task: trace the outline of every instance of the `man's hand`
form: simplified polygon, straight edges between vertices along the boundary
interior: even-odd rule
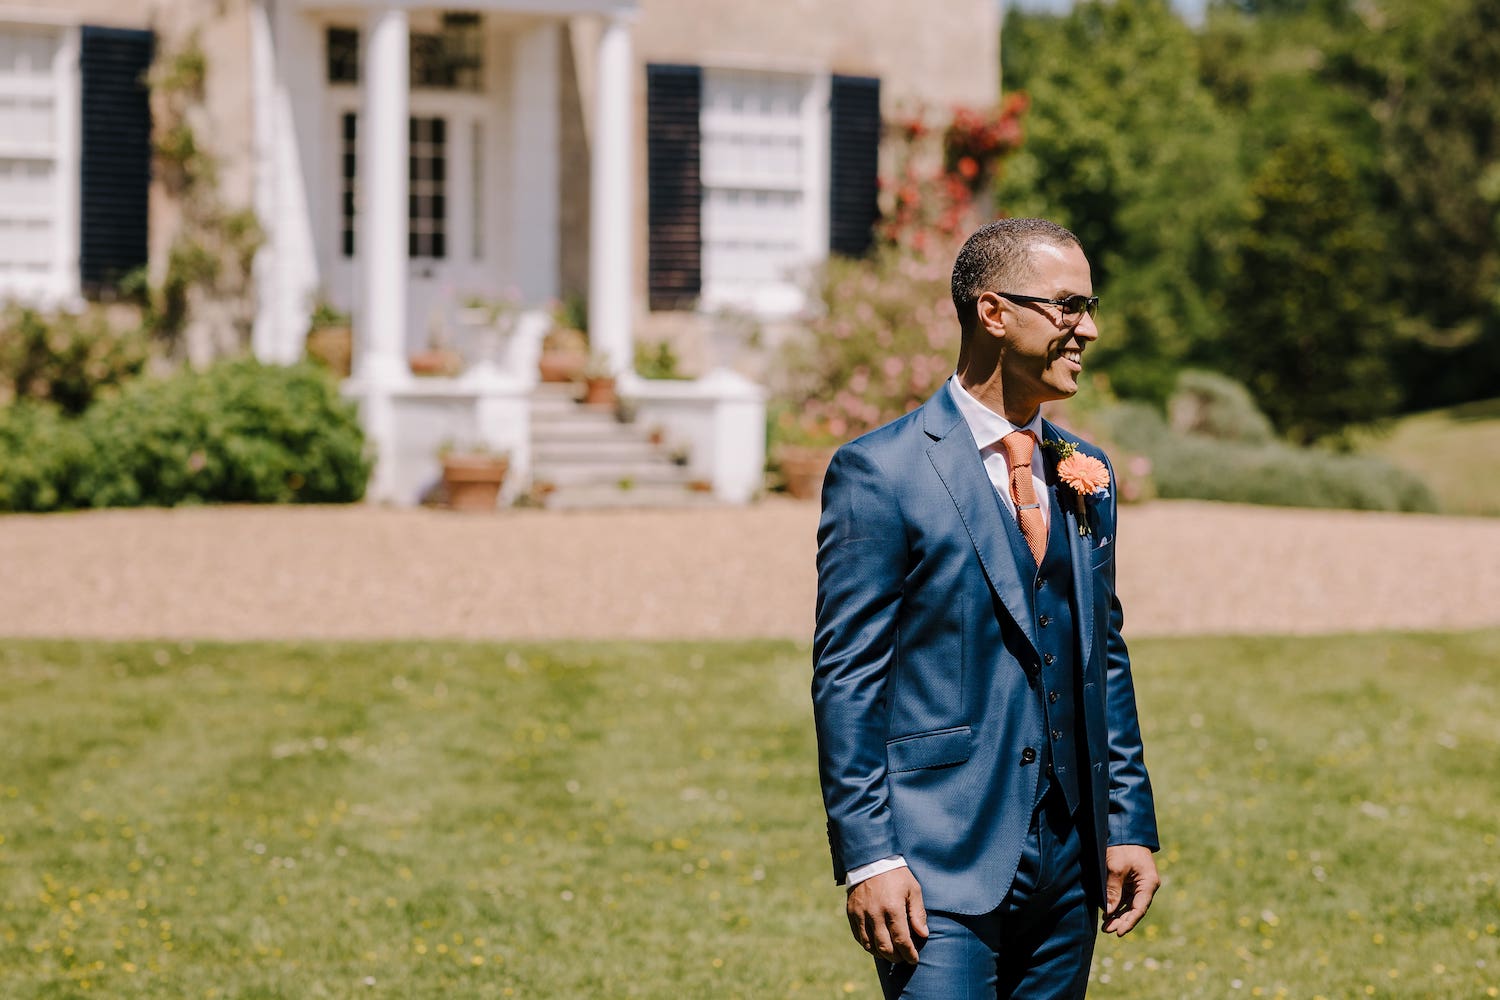
[[[1108,846],[1106,854],[1107,879],[1105,893],[1106,905],[1102,927],[1102,931],[1122,937],[1132,929],[1145,914],[1161,882],[1151,852],[1147,847],[1136,845]]]
[[[846,911],[853,936],[865,950],[888,961],[915,965],[918,961],[918,939],[926,941],[928,930],[921,888],[909,868],[901,867],[872,877],[859,883],[848,893]]]

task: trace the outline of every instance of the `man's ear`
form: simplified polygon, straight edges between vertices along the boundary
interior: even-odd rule
[[[1002,339],[1005,335],[1005,318],[1004,301],[995,292],[987,291],[980,294],[976,302],[976,332],[997,339]]]

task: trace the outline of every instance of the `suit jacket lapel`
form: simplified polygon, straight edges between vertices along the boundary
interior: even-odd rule
[[[927,434],[938,439],[928,447],[928,456],[957,509],[992,589],[1035,650],[1038,644],[1030,607],[1030,589],[1021,573],[1015,553],[1025,542],[1007,542],[1010,535],[1021,536],[1005,527],[1011,519],[1004,509],[986,473],[973,438],[944,385],[924,407]]]
[[[1092,577],[1092,547],[1087,536],[1081,533],[1077,501],[1071,489],[1057,482],[1055,462],[1051,449],[1043,449],[1047,466],[1047,480],[1063,513],[1063,525],[1069,540],[1074,591],[1076,604],[1075,623],[1078,634],[1081,659],[1080,668],[1086,674],[1093,649],[1094,613],[1094,592]],[[1056,427],[1045,421],[1043,425],[1044,438],[1048,440],[1062,440]]]

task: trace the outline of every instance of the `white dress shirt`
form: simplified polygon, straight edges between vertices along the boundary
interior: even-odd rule
[[[1001,414],[990,409],[968,394],[955,375],[948,380],[946,387],[964,419],[978,449],[989,479],[1013,517],[1015,513],[1015,503],[1010,491],[1010,473],[1006,451],[1000,442],[1008,434],[1016,430],[1027,430],[1033,433],[1032,479],[1038,499],[1047,497],[1044,458],[1041,448],[1042,431],[1040,410],[1025,424],[1018,427]],[[846,886],[851,890],[859,883],[872,877],[907,865],[903,856],[894,855],[852,868],[846,874]],[[1045,524],[1050,528],[1050,503],[1044,502],[1040,505]]]

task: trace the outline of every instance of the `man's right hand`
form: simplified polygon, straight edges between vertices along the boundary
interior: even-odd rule
[[[901,867],[872,877],[859,883],[847,895],[846,911],[853,936],[867,952],[889,961],[917,965],[919,943],[928,937],[928,929],[921,888],[909,868]]]

